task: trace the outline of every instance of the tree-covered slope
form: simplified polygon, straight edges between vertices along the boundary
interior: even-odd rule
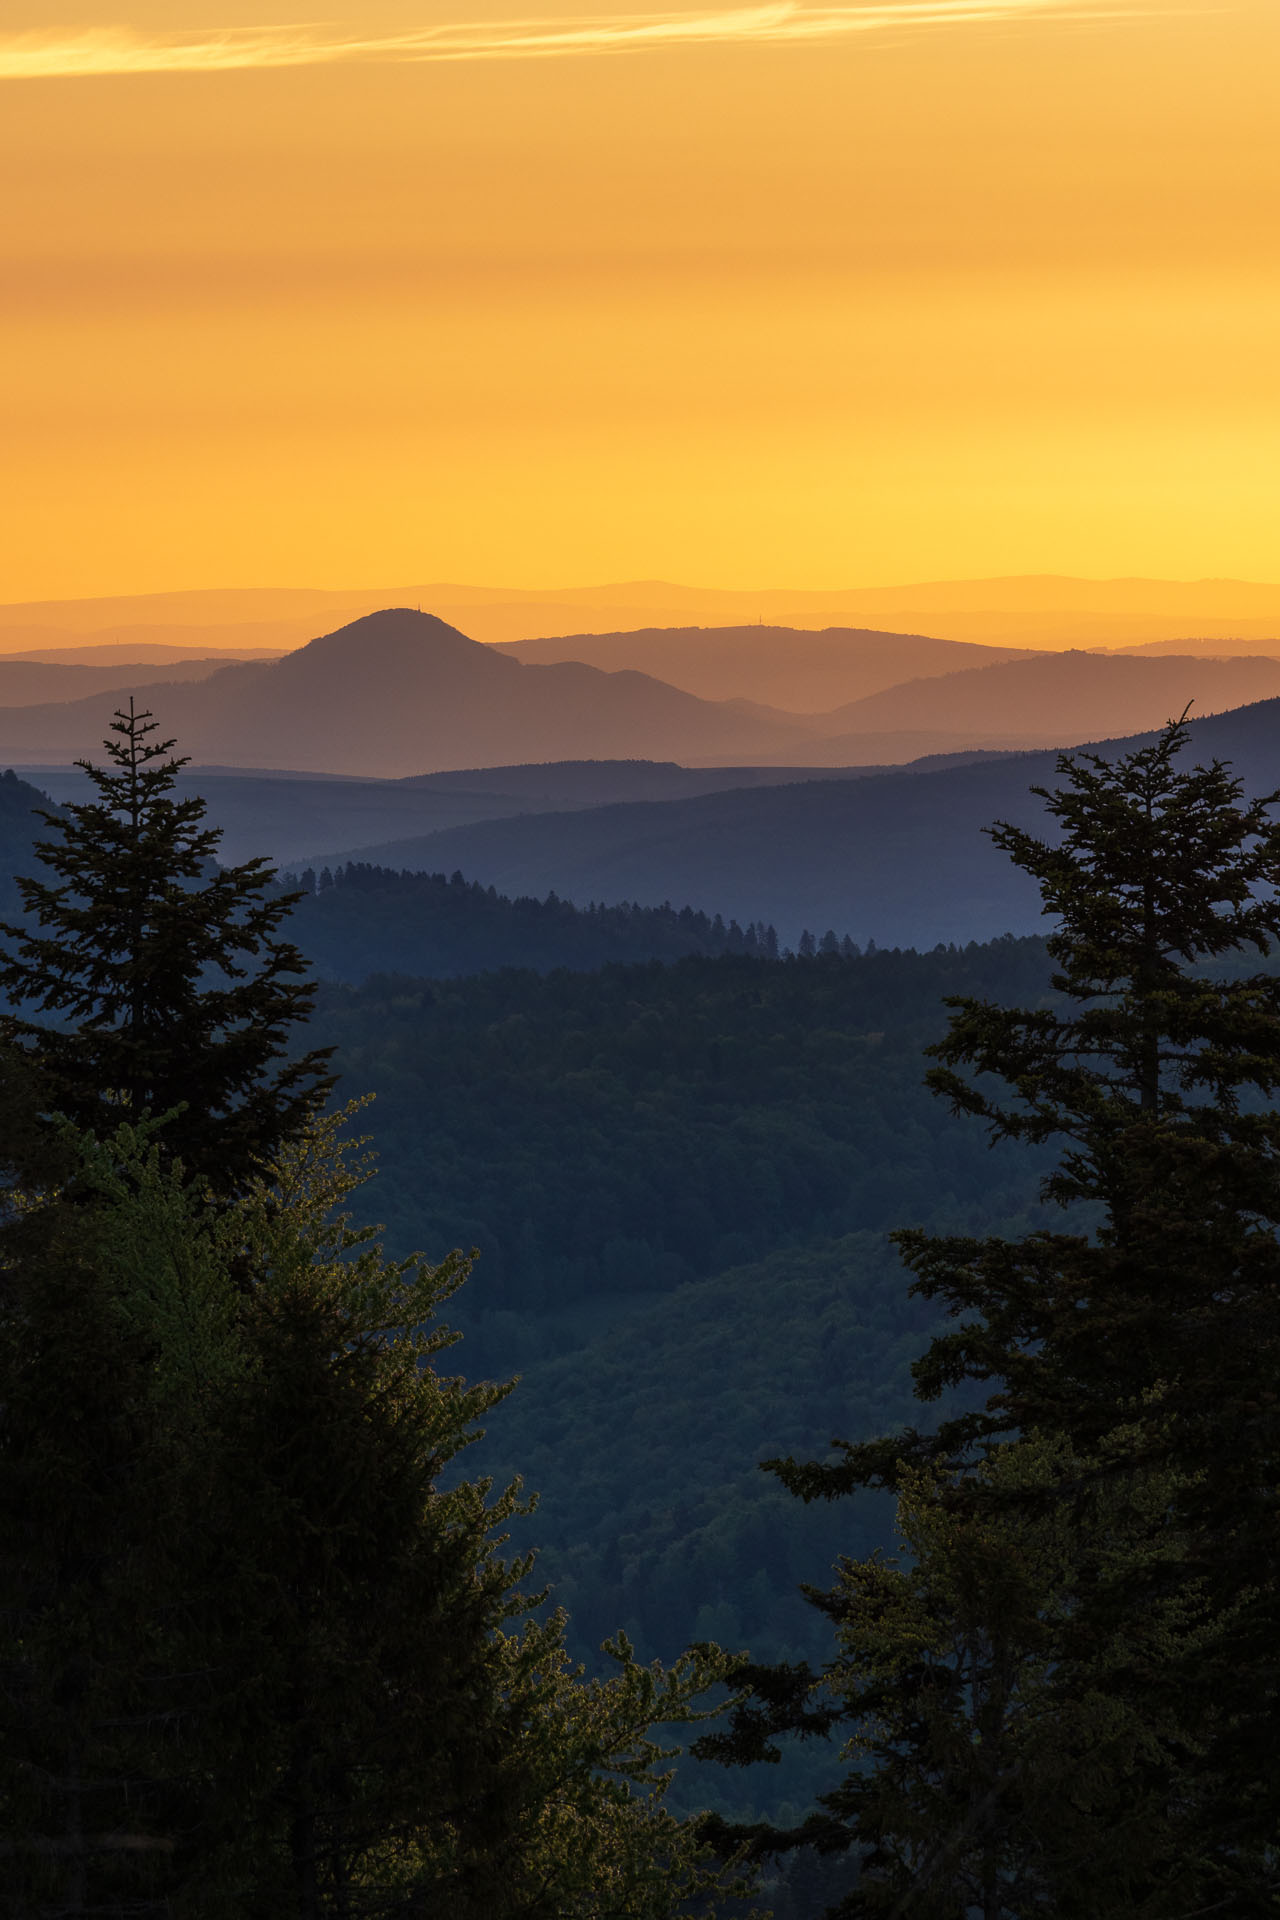
[[[291,924],[294,936],[321,977],[357,984],[380,972],[435,978],[474,974],[502,967],[596,969],[608,963],[674,959],[691,954],[777,955],[776,930],[752,923],[746,928],[691,908],[587,905],[580,909],[556,897],[510,899],[462,876],[396,871],[349,862],[333,871],[308,871],[296,879],[303,892]]]
[[[943,1028],[942,995],[967,992],[1033,1002],[1046,990],[1044,947],[1032,939],[921,954],[885,952],[774,963],[731,957],[538,976],[515,971],[441,983],[399,979],[323,989],[310,1037],[335,1046],[346,1092],[376,1091],[375,1126],[382,1159],[373,1201],[398,1245],[478,1246],[484,1255],[466,1298],[469,1319],[494,1310],[554,1313],[609,1296],[666,1290],[804,1240],[924,1220],[974,1226],[1018,1211],[1035,1188],[1037,1155],[988,1149],[980,1129],[958,1122],[921,1087],[922,1050]]]
[[[1058,755],[1048,751],[926,771],[893,771],[854,781],[804,782],[774,788],[487,822],[362,851],[361,857],[394,866],[454,869],[513,894],[557,892],[573,900],[694,900],[744,921],[762,917],[774,921],[785,941],[794,942],[801,928],[836,927],[860,941],[921,946],[1039,931],[1044,917],[1037,888],[993,847],[983,830],[1003,818],[1039,834],[1051,829],[1031,785],[1053,785]],[[1251,794],[1274,786],[1280,741],[1280,700],[1269,700],[1192,723],[1191,755],[1230,760]],[[1138,738],[1102,741],[1096,751],[1111,759],[1141,743]]]
[[[589,1650],[620,1620],[639,1643],[667,1651],[692,1637],[751,1646],[761,1657],[784,1658],[820,1647],[824,1631],[797,1591],[798,1581],[823,1578],[831,1558],[828,1519],[788,1498],[757,1463],[776,1454],[822,1455],[833,1436],[856,1438],[887,1430],[913,1416],[908,1371],[933,1318],[907,1297],[904,1271],[884,1235],[866,1232],[804,1245],[684,1286],[603,1328],[580,1348],[531,1360],[476,1457],[500,1479],[519,1471],[540,1496],[537,1514],[519,1532],[539,1545],[541,1572],[573,1615],[576,1637]],[[858,1551],[878,1539],[884,1516],[871,1501],[852,1527]]]
[[[16,874],[33,872],[32,842],[46,830],[34,810],[48,805],[45,794],[8,770],[0,774],[0,912],[10,917],[20,912],[21,903],[14,883]]]

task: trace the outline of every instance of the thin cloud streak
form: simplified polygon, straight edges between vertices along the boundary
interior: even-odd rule
[[[1131,16],[1135,9],[1079,0],[874,0],[866,5],[802,6],[791,0],[767,0],[766,4],[722,11],[633,14],[449,24],[386,36],[336,36],[308,26],[221,30],[198,37],[147,36],[125,28],[28,32],[0,36],[0,79],[76,78],[185,72],[209,72],[377,61],[408,63],[551,57],[633,51],[669,46],[827,41],[901,30],[999,24],[1035,18],[1063,21]]]

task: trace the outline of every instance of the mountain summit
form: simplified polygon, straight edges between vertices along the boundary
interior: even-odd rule
[[[396,776],[446,769],[587,758],[741,762],[787,755],[813,738],[809,726],[768,708],[703,700],[639,672],[607,672],[585,664],[526,665],[471,639],[441,619],[415,608],[392,608],[365,615],[273,662],[229,666],[198,685],[156,684],[131,690],[192,759],[207,764]],[[20,761],[69,759],[96,753],[110,718],[113,696],[109,691],[95,698],[0,715],[0,755]]]
[[[500,660],[507,667],[506,656],[471,638],[438,617],[415,607],[382,609],[359,618],[296,649],[279,663],[308,674],[332,665],[340,670],[356,668],[400,677],[425,672],[483,670],[482,663]]]

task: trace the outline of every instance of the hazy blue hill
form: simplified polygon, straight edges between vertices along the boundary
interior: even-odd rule
[[[1057,754],[1046,752],[985,759],[933,771],[887,771],[871,779],[813,782],[714,794],[688,800],[618,805],[575,814],[544,814],[445,832],[426,840],[361,849],[361,857],[396,867],[455,868],[511,894],[556,892],[573,900],[696,900],[737,919],[769,918],[792,944],[801,928],[846,930],[861,942],[928,947],[939,941],[983,940],[1001,932],[1032,933],[1043,926],[1038,890],[990,845],[982,829],[1002,818],[1042,831],[1044,810],[1028,788],[1053,781]],[[1280,700],[1270,700],[1193,722],[1193,752],[1232,761],[1250,793],[1264,793],[1280,782]],[[1131,749],[1143,735],[1100,743],[1095,750],[1109,756]]]
[[[8,770],[0,773],[0,913],[15,914],[21,905],[14,881],[15,874],[31,873],[33,865],[31,850],[33,840],[45,832],[45,824],[36,816],[35,809],[49,806],[47,795]]]
[[[179,775],[175,789],[182,795],[200,795],[206,802],[210,822],[223,830],[221,857],[232,862],[259,855],[287,864],[320,844],[354,843],[380,833],[420,833],[531,810],[534,803],[522,795],[486,789],[478,775],[472,788],[446,789],[414,783],[292,773],[286,769],[254,772],[196,767]],[[58,800],[77,801],[92,797],[92,783],[78,767],[18,768]]]
[[[561,811],[576,807],[651,799],[680,799],[737,787],[773,786],[797,779],[845,779],[862,777],[880,771],[874,767],[742,766],[684,767],[674,761],[628,760],[580,760],[442,772],[407,778],[398,784],[441,792],[470,792],[474,788],[489,788],[537,802],[536,811]]]
[[[558,762],[443,773],[392,780],[368,780],[355,776],[300,774],[288,769],[241,770],[194,765],[178,778],[178,792],[203,796],[212,822],[224,830],[223,858],[238,860],[261,854],[279,862],[305,865],[319,848],[329,849],[319,864],[347,855],[390,836],[419,836],[457,825],[537,811],[565,811],[623,800],[684,797],[742,786],[779,784],[797,778],[857,779],[880,769],[685,768],[676,764],[631,760]],[[90,799],[93,791],[89,777],[76,766],[19,766],[16,770],[60,801]]]
[[[1025,657],[1025,650],[931,637],[927,635],[835,626],[816,631],[777,625],[751,624],[731,626],[645,627],[629,632],[580,633],[501,644],[499,649],[528,664],[575,660],[611,671],[632,667],[707,699],[746,698],[800,713],[824,712],[909,679]]]
[[[682,801],[632,803],[489,823],[359,850],[360,856],[377,864],[463,871],[510,894],[543,894],[552,889],[574,901],[697,899],[738,920],[769,917],[792,945],[803,927],[847,931],[860,941],[931,946],[939,940],[983,939],[1003,930],[1033,931],[1040,923],[1036,888],[991,850],[980,829],[1004,814],[1030,821],[1039,812],[1026,787],[1052,770],[1052,755],[986,762],[930,774],[882,773],[873,780],[804,783],[715,794]]]
[[[788,715],[743,712],[728,704],[703,701],[640,673],[608,673],[580,664],[526,667],[425,613],[402,607],[368,615],[273,662],[224,667],[198,686],[149,686],[136,691],[192,758],[206,763],[381,776],[414,774],[436,769],[582,757],[747,760],[809,742],[812,729]],[[73,759],[95,750],[113,703],[109,692],[98,699],[26,708],[20,716],[0,711],[0,754],[27,761]]]

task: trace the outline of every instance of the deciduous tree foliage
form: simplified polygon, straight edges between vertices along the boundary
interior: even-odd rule
[[[500,1530],[516,1499],[460,1475],[457,1456],[506,1391],[452,1377],[438,1309],[463,1278],[464,1263],[389,1262],[340,1212],[352,1180],[335,1155],[332,1120],[294,1141],[233,1205],[215,1205],[132,1127],[101,1143],[81,1135],[75,1191],[32,1195],[7,1225],[0,1248],[0,1817],[7,1910],[37,1920],[78,1913],[311,1920],[430,1914],[446,1920],[567,1920],[608,1912],[626,1920],[658,1920],[679,1903],[706,1914],[735,1882],[663,1806],[667,1775],[654,1727],[699,1718],[725,1663],[711,1651],[647,1669],[619,1642],[613,1678],[588,1684],[566,1663],[559,1620],[535,1621],[518,1589],[529,1567],[502,1559]]]
[[[1267,799],[1247,802],[1224,766],[1180,767],[1185,728],[1172,722],[1155,744],[1117,760],[1062,758],[1063,787],[1043,795],[1061,834],[1050,842],[1002,825],[993,836],[1036,879],[1058,924],[1049,942],[1055,999],[1024,1010],[959,999],[930,1082],[959,1109],[986,1120],[995,1138],[1062,1145],[1044,1197],[1070,1210],[1073,1232],[1037,1232],[1017,1241],[898,1234],[918,1291],[955,1319],[914,1370],[922,1399],[986,1389],[985,1405],[946,1418],[938,1430],[841,1448],[834,1461],[774,1463],[788,1486],[806,1500],[889,1484],[916,1501],[926,1473],[957,1543],[989,1537],[993,1558],[979,1589],[985,1657],[994,1657],[1002,1560],[1015,1565],[1030,1526],[1064,1528],[1060,1572],[1029,1613],[1040,1641],[1010,1652],[1018,1688],[1041,1672],[1047,1707],[1066,1724],[1103,1698],[1120,1718],[1091,1748],[1092,1764],[1058,1778],[1053,1743],[981,1792],[963,1833],[997,1842],[1007,1819],[1030,1821],[1040,1854],[1030,1881],[1002,1880],[1001,1841],[987,1892],[960,1875],[960,1853],[914,1849],[924,1776],[904,1780],[884,1753],[818,1816],[827,1845],[860,1848],[866,1882],[842,1912],[1028,1914],[1273,1914],[1280,1891],[1276,1839],[1280,1786],[1274,1729],[1280,1608],[1276,1593],[1280,1343],[1280,981],[1221,963],[1230,954],[1266,956],[1280,935],[1280,842]],[[907,1621],[916,1598],[957,1630],[966,1611],[950,1588],[951,1547],[932,1533],[904,1587],[869,1569],[847,1569],[824,1605],[848,1646]],[[899,1645],[886,1698],[891,1722],[925,1744],[943,1794],[962,1799],[989,1742],[976,1715],[951,1751],[931,1743],[933,1692]],[[841,1659],[831,1669],[836,1714],[862,1727],[882,1706]],[[1018,1490],[1005,1466],[1031,1445],[1059,1464],[1049,1483]],[[786,1704],[738,1723],[744,1752],[788,1720]],[[1086,1851],[1112,1866],[1096,1886]],[[1057,1841],[1075,1831],[1082,1844],[1062,1854]]]
[[[286,1060],[290,1030],[310,1012],[313,996],[301,954],[279,931],[295,898],[272,889],[273,871],[261,858],[219,869],[213,862],[221,831],[206,826],[203,800],[173,798],[175,776],[186,761],[168,757],[174,742],[152,740],[158,724],[131,704],[113,720],[106,768],[81,762],[101,797],[42,815],[56,836],[35,846],[54,878],[17,881],[28,924],[0,926],[12,949],[0,963],[0,987],[13,1003],[32,1003],[52,1020],[10,1019],[8,1034],[37,1055],[45,1106],[98,1133],[178,1109],[162,1136],[163,1148],[228,1192],[250,1177],[254,1163],[303,1125],[332,1084],[323,1050]]]

